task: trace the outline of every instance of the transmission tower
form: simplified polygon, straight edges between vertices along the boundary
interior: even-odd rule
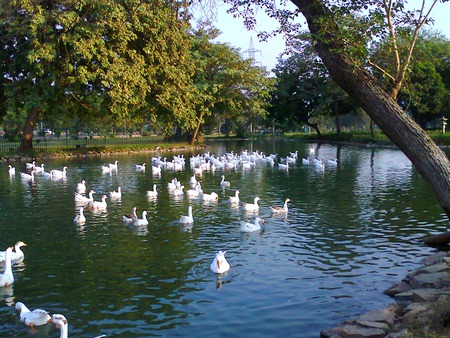
[[[262,67],[262,63],[255,60],[255,55],[256,53],[260,53],[261,56],[262,54],[261,50],[258,50],[254,48],[252,37],[250,39],[250,44],[248,49],[244,51],[243,50],[243,55],[246,54],[248,54],[248,58],[252,60],[252,66],[257,66]]]

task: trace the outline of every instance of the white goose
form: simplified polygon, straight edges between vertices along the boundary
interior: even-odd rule
[[[20,260],[18,259],[24,258],[24,254],[22,250],[21,249],[22,246],[27,246],[27,244],[22,241],[17,241],[14,247],[14,251],[12,251],[10,257],[11,257],[11,261]],[[4,262],[6,259],[6,251],[1,251],[0,254],[0,262]]]
[[[286,198],[283,207],[279,206],[271,206],[270,208],[272,212],[277,214],[284,213],[288,213],[288,207],[287,203],[291,201],[289,198]]]
[[[64,315],[60,314],[53,314],[52,318],[51,316],[51,321],[58,327],[60,328],[60,338],[68,338],[68,322]]]
[[[193,187],[195,187],[198,181],[197,180],[194,174],[191,178],[190,176],[190,185]]]
[[[90,190],[89,194],[87,195],[90,197],[87,197],[83,195],[76,192],[74,194],[75,197],[74,198],[76,203],[87,204],[92,203],[94,202],[93,195],[95,192],[94,190]]]
[[[189,224],[194,223],[194,221],[192,211],[192,206],[189,206],[188,209],[188,216],[184,215],[180,217],[179,222],[179,223],[184,224]]]
[[[155,175],[160,175],[161,173],[161,165],[158,164],[157,166],[152,166],[152,174]]]
[[[186,193],[187,196],[191,198],[195,198],[201,196],[199,195],[203,194],[203,190],[202,190],[200,182],[197,182],[197,186],[196,184],[195,188],[187,190]]]
[[[53,178],[65,178],[67,175],[67,166],[65,166],[61,169],[63,170],[51,170],[50,173],[51,174]]]
[[[12,270],[11,263],[11,259],[12,247],[8,247],[5,253],[5,265],[3,274],[0,274],[0,287],[7,287],[12,284],[14,283],[14,276]]]
[[[222,179],[220,184],[222,188],[228,188],[232,185],[231,184],[230,182],[225,180],[225,176],[223,175],[222,174]]]
[[[32,163],[26,163],[26,168],[29,169],[34,169],[35,167],[35,161],[32,161]]]
[[[252,232],[261,230],[261,224],[264,224],[264,220],[258,217],[256,217],[254,221],[254,223],[252,223],[244,221],[240,221],[240,231],[243,232]]]
[[[150,198],[156,198],[158,195],[157,188],[156,184],[153,184],[153,190],[149,190],[146,192],[146,196]]]
[[[243,209],[247,211],[258,211],[259,209],[258,201],[261,199],[259,197],[255,197],[254,199],[254,203],[244,203],[243,205]]]
[[[218,252],[217,252],[213,261],[210,266],[210,269],[215,273],[221,274],[226,272],[230,269],[230,265],[226,259],[225,256],[226,251],[220,251]]]
[[[128,223],[133,223],[134,221],[134,220],[138,218],[136,212],[137,208],[135,207],[132,208],[132,212],[131,214],[123,215],[122,220],[123,218],[123,222]]]
[[[202,194],[202,200],[205,201],[217,201],[219,196],[218,195],[217,193],[213,192],[210,194]]]
[[[43,162],[40,166],[36,166],[34,169],[35,172],[38,173],[43,173],[45,170],[45,165]]]
[[[92,204],[93,209],[98,210],[103,210],[107,208],[107,204],[106,202],[107,196],[105,195],[103,195],[101,201],[93,201]]]
[[[33,169],[30,173],[30,174],[22,172],[20,173],[21,177],[22,180],[27,181],[34,181],[34,171]]]
[[[80,224],[84,224],[86,221],[86,217],[84,215],[84,208],[82,207],[79,208],[79,213],[75,216],[74,221],[74,223]]]
[[[135,164],[135,167],[136,171],[143,172],[145,172],[146,167],[146,163],[141,164],[143,165],[137,164]]]
[[[133,220],[133,225],[138,226],[144,226],[149,224],[149,223],[146,216],[147,216],[147,211],[143,211],[142,213],[142,217],[141,219],[137,218]]]
[[[76,190],[79,193],[85,193],[86,191],[86,184],[85,180],[80,181],[82,182],[77,183]]]
[[[289,169],[289,164],[287,161],[285,164],[281,163],[278,164],[278,169],[286,171],[290,170]]]
[[[26,325],[31,327],[45,325],[51,321],[51,317],[48,312],[42,309],[35,309],[31,312],[25,304],[21,302],[17,302],[15,306],[16,310],[20,312],[19,313],[20,321]]]
[[[111,199],[120,199],[122,197],[121,188],[122,187],[118,187],[117,191],[113,191],[109,193]]]
[[[8,172],[9,176],[11,176],[15,175],[16,171],[14,166],[13,168],[11,165],[8,165]]]
[[[114,163],[114,164],[109,163],[109,167],[111,170],[112,171],[118,171],[118,162],[117,159]]]
[[[107,173],[111,174],[112,172],[112,170],[110,166],[101,166],[102,173],[107,174]]]
[[[239,195],[240,191],[236,189],[235,196],[230,196],[228,199],[229,202],[233,204],[238,204],[240,201]]]

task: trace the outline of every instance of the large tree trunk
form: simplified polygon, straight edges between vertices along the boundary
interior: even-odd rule
[[[32,143],[34,127],[40,112],[40,110],[36,108],[32,110],[32,111],[27,117],[23,130],[23,134],[21,142],[20,151],[26,152],[31,149],[33,149],[33,145]]]
[[[446,155],[433,141],[423,129],[407,116],[393,98],[389,96],[367,71],[346,55],[343,41],[339,39],[339,33],[334,23],[332,14],[323,4],[321,0],[291,0],[300,10],[306,18],[310,30],[316,43],[315,47],[335,82],[349,94],[367,113],[379,127],[408,157],[425,180],[429,183],[446,215],[450,218],[450,164]]]
[[[189,144],[192,146],[193,145],[194,145],[196,139],[202,122],[204,114],[204,112],[202,111],[199,116],[197,121],[197,125],[193,133]]]

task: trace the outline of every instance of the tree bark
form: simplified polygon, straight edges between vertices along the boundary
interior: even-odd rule
[[[23,152],[26,152],[33,148],[33,142],[32,144],[34,127],[40,112],[40,109],[34,108],[27,117],[23,130],[23,133],[21,141],[21,145],[19,150]]]
[[[369,73],[350,58],[345,52],[344,43],[340,38],[337,27],[333,21],[333,15],[320,0],[291,0],[299,9],[305,17],[314,40],[316,49],[335,82],[355,100],[367,113],[379,127],[407,156],[422,176],[430,185],[446,215],[450,218],[450,163],[444,152],[438,147],[424,130],[405,114],[393,98],[388,95]]]
[[[204,114],[203,110],[199,115],[197,122],[197,125],[193,133],[190,141],[190,145],[194,145],[196,139],[201,125]]]

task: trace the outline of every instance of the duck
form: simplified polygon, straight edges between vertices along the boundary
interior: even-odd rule
[[[337,166],[338,162],[338,160],[336,159],[328,159],[326,163],[331,166]]]
[[[194,223],[194,221],[192,211],[192,206],[189,206],[188,209],[188,216],[184,215],[180,217],[179,222],[179,223],[184,224],[189,224]]]
[[[14,167],[10,165],[8,165],[8,172],[9,176],[11,176],[15,175],[16,172],[15,167]]]
[[[261,230],[261,224],[264,224],[264,220],[259,217],[256,217],[254,221],[254,223],[252,223],[244,221],[240,221],[240,231],[243,232],[252,232]]]
[[[243,209],[247,211],[258,211],[259,209],[258,201],[261,199],[259,197],[255,197],[254,199],[254,203],[244,203],[243,205]]]
[[[302,164],[307,165],[311,164],[310,163],[310,160],[306,158],[302,158]]]
[[[60,328],[60,338],[68,338],[68,321],[64,315],[60,314],[53,314],[51,318],[51,322],[55,324],[56,326]]]
[[[177,187],[175,190],[171,191],[174,196],[183,196],[184,194],[184,186],[179,186],[181,187]]]
[[[34,169],[35,167],[36,162],[34,161],[31,162],[33,163],[26,163],[26,168],[29,169]]]
[[[107,173],[111,174],[112,170],[110,166],[101,166],[102,173]]]
[[[221,183],[220,184],[222,188],[228,188],[232,185],[231,184],[230,182],[225,180],[225,176],[224,175],[220,176],[222,177]]]
[[[35,166],[34,171],[37,173],[43,173],[45,170],[45,164],[43,163],[39,166]]]
[[[289,198],[286,198],[283,207],[279,206],[271,206],[270,208],[272,212],[277,214],[284,213],[288,213],[288,208],[287,203],[291,201]]]
[[[80,224],[84,224],[86,222],[86,218],[83,213],[84,209],[85,208],[81,207],[79,209],[79,213],[75,216],[74,221],[74,223]]]
[[[12,270],[11,263],[11,259],[12,247],[8,247],[5,252],[5,263],[4,270],[3,274],[0,274],[0,287],[7,287],[12,284],[14,283],[14,276]]]
[[[157,188],[156,184],[153,184],[153,190],[149,190],[146,192],[146,196],[148,197],[155,198],[158,196]]]
[[[107,208],[107,204],[106,202],[107,196],[105,195],[103,195],[101,201],[93,201],[92,204],[93,209],[99,210],[101,209],[105,209]]]
[[[20,173],[22,180],[27,181],[34,181],[34,171],[33,169],[30,173],[30,174],[22,172]]]
[[[111,199],[120,199],[122,197],[121,188],[122,187],[118,187],[117,191],[113,191],[109,193]]]
[[[139,164],[135,164],[135,167],[136,171],[145,172],[146,167],[146,163],[141,164],[143,165]]]
[[[114,169],[114,171],[118,171],[118,162],[117,160],[113,163],[115,164],[109,163],[109,165],[108,165],[112,172]]]
[[[20,321],[26,325],[31,327],[45,325],[51,321],[51,317],[48,312],[42,309],[35,309],[31,311],[25,304],[21,302],[17,302],[15,306],[16,310],[20,312],[19,313]]]
[[[85,193],[86,191],[86,184],[85,180],[81,180],[83,181],[77,183],[76,190],[79,193]]]
[[[28,245],[22,241],[17,241],[14,247],[14,251],[12,251],[10,256],[12,261],[18,260],[24,258],[24,254],[22,250],[21,251],[21,247],[26,246]],[[0,254],[0,262],[4,262],[6,259],[6,251],[1,251]]]
[[[126,223],[133,223],[135,219],[137,219],[138,218],[136,212],[137,208],[135,207],[132,208],[132,213],[130,214],[123,215],[122,220]]]
[[[50,173],[51,174],[53,178],[65,178],[67,175],[67,166],[65,166],[61,169],[63,170],[51,170]]]
[[[202,194],[202,200],[205,201],[217,201],[219,196],[218,195],[217,193],[213,192],[210,194]]]
[[[200,182],[197,182],[197,185],[192,189],[187,190],[186,193],[188,197],[193,198],[199,197],[199,196],[203,194],[203,190],[202,190]]]
[[[230,196],[228,199],[229,202],[233,204],[238,204],[240,201],[239,195],[240,191],[236,189],[235,196]]]
[[[94,190],[90,190],[88,196],[90,197],[87,197],[79,193],[75,192],[74,196],[76,197],[74,198],[76,203],[83,203],[87,204],[92,203],[94,202],[93,195],[95,192]]]
[[[211,262],[210,268],[214,273],[221,274],[226,272],[230,269],[230,265],[226,259],[225,257],[226,251],[218,251],[215,255],[215,259],[214,257],[212,264]]]
[[[133,221],[133,225],[138,226],[144,226],[149,224],[149,223],[146,216],[147,216],[147,211],[143,211],[142,213],[142,217],[141,219],[137,218],[136,217]]]
[[[158,164],[157,166],[152,166],[152,174],[155,175],[160,175],[161,173],[161,165]]]
[[[287,161],[285,164],[281,163],[278,163],[278,168],[281,170],[288,171],[289,169],[289,164]]]
[[[190,176],[190,185],[193,187],[195,187],[198,181],[197,180],[194,174],[191,178]]]

